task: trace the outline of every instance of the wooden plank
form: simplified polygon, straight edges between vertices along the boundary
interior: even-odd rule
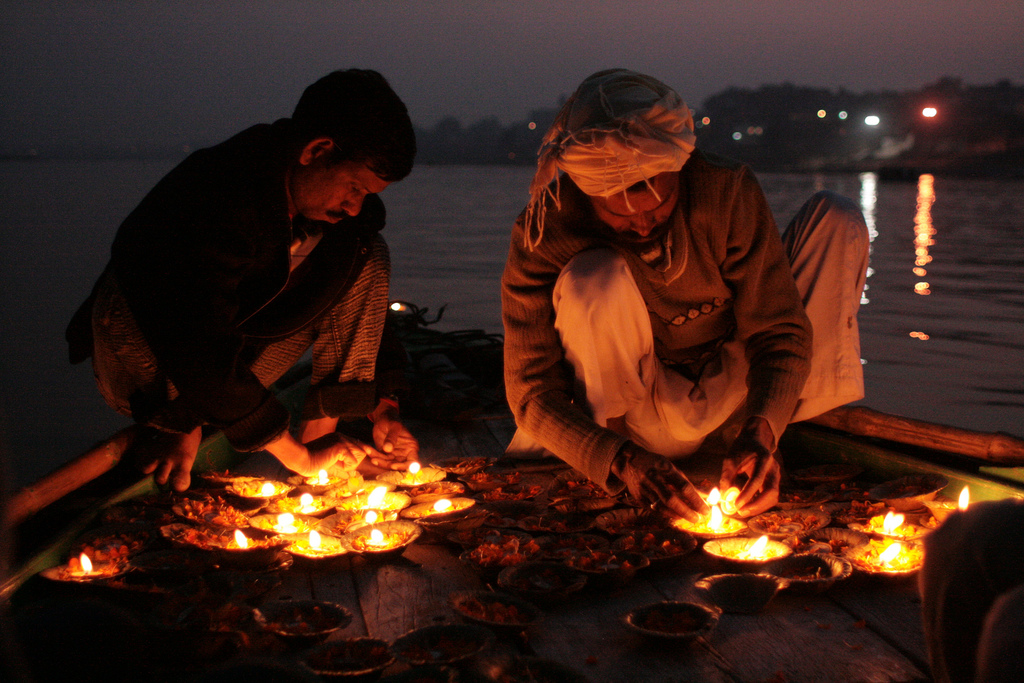
[[[730,681],[734,679],[722,671],[721,662],[702,642],[681,643],[648,640],[628,629],[622,619],[630,609],[662,600],[661,594],[645,581],[637,580],[618,590],[595,590],[584,588],[589,593],[562,604],[545,606],[545,619],[536,628],[530,642],[533,649],[540,656],[557,661],[580,671],[593,681]]]
[[[928,655],[923,629],[916,575],[905,577],[874,577],[855,574],[850,580],[831,589],[828,594],[829,598],[855,616],[866,623],[867,627],[878,633],[919,666],[927,670]]]
[[[865,602],[877,608],[889,600],[894,606],[887,616],[899,615],[900,620],[889,628],[873,629],[882,613],[855,609],[853,604],[841,607],[827,595],[792,595],[781,592],[760,615],[723,614],[716,630],[706,641],[731,676],[740,681],[799,680],[832,681],[866,680],[877,681],[913,681],[923,679],[921,658],[908,655],[905,649],[913,646],[914,637],[898,632],[907,627],[908,615],[920,614],[915,608],[901,609],[909,604],[912,591],[896,585],[884,596],[873,596]],[[693,585],[696,579],[706,574],[736,571],[735,567],[709,558],[698,550],[675,569],[648,575],[648,579],[666,599],[703,602],[703,598]],[[920,632],[919,616],[915,629]],[[858,591],[866,588],[858,582]]]
[[[846,462],[860,465],[876,475],[879,480],[896,478],[910,474],[937,474],[949,479],[949,484],[941,493],[956,500],[964,485],[969,487],[972,501],[989,500],[1001,500],[1007,498],[1024,498],[1024,489],[1019,484],[1003,481],[997,478],[941,465],[916,457],[812,426],[787,429],[780,444],[780,450],[787,459],[787,466],[792,467],[799,462],[814,464],[829,462]]]
[[[455,621],[455,615],[447,603],[448,596],[455,591],[483,587],[479,577],[443,546],[431,544],[414,544],[408,548],[398,561],[367,560],[363,558],[354,558],[352,564],[358,598],[368,635],[391,641],[413,629],[433,624]]]

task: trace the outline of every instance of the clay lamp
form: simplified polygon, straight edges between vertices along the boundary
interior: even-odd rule
[[[868,544],[850,550],[847,556],[854,568],[867,573],[893,576],[909,574],[918,570],[923,564],[923,548],[921,543],[892,541],[888,539],[873,540]]]
[[[415,523],[403,520],[398,520],[361,527],[347,534],[340,539],[342,545],[346,550],[369,557],[385,557],[400,553],[421,535],[422,529]]]
[[[706,504],[710,507],[710,513],[701,517],[699,521],[695,523],[683,518],[676,519],[671,523],[675,528],[685,531],[698,538],[709,539],[735,536],[743,532],[748,527],[743,521],[724,515],[721,505],[723,500],[718,487],[712,489],[705,500]],[[731,504],[734,510],[736,497],[732,497]]]
[[[358,494],[342,499],[336,508],[340,511],[358,511],[362,512],[375,511],[379,513],[399,511],[409,506],[411,499],[406,493],[389,491],[387,486],[382,485],[375,488],[368,494]]]
[[[741,537],[734,537],[708,540],[704,545],[705,552],[721,559],[743,564],[754,565],[763,564],[792,554],[792,548],[782,542],[770,539],[767,535],[763,535],[756,539]]]
[[[334,558],[344,555],[347,551],[338,538],[322,535],[315,530],[311,530],[308,535],[298,536],[285,550],[294,556],[309,560],[321,560]]]
[[[937,526],[945,521],[953,511],[958,510],[962,512],[968,510],[970,499],[969,488],[965,485],[956,501],[946,498],[936,498],[932,500],[923,502],[936,522],[933,526]]]

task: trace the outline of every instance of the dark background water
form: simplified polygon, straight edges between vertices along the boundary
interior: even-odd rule
[[[922,178],[915,182],[886,183],[871,175],[759,175],[778,222],[783,226],[812,192],[826,187],[859,201],[874,235],[867,290],[860,318],[868,406],[901,415],[979,430],[1024,433],[1024,181]],[[69,366],[63,339],[64,327],[102,269],[118,225],[173,161],[0,161],[0,437],[8,448],[14,486],[28,483],[128,422],[104,405],[94,386],[89,365]],[[390,214],[386,232],[393,258],[392,296],[435,310],[447,303],[439,330],[476,328],[501,332],[499,283],[512,222],[527,199],[528,167],[421,167],[382,194]]]

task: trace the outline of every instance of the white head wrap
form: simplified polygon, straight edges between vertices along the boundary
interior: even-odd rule
[[[652,77],[624,69],[614,69],[598,72],[585,79],[560,110],[540,147],[537,170],[530,187],[531,196],[526,212],[526,243],[531,249],[542,241],[546,194],[560,207],[557,181],[553,192],[550,186],[565,171],[583,192],[591,196],[608,197],[660,173],[680,170],[694,148],[695,136],[691,112],[675,91]],[[537,232],[535,241],[531,236],[535,222]]]

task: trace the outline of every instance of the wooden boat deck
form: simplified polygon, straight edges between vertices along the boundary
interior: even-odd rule
[[[915,578],[870,577],[857,574],[821,595],[778,595],[766,610],[756,615],[723,614],[714,633],[689,644],[671,641],[649,642],[625,627],[622,616],[635,607],[664,600],[702,600],[692,585],[700,576],[730,570],[698,550],[670,569],[645,569],[624,587],[598,592],[586,589],[564,604],[544,607],[544,619],[529,630],[526,639],[497,643],[500,652],[540,656],[570,666],[594,682],[637,681],[927,681],[927,655],[922,632]],[[447,544],[416,543],[397,561],[382,563],[351,557],[346,569],[324,573],[291,569],[275,597],[322,599],[341,603],[357,616],[341,636],[367,635],[391,641],[414,628],[459,620],[446,601],[453,591],[486,587],[477,572],[458,560],[458,550]],[[449,425],[422,422],[409,425],[421,442],[423,463],[455,455],[499,457],[514,428],[509,417],[499,417]],[[246,463],[245,471],[268,474],[274,462],[261,459]],[[523,481],[543,482],[551,479],[551,473],[526,473]]]
[[[634,607],[666,600],[703,600],[693,585],[701,576],[735,570],[698,549],[670,568],[644,568],[626,586],[601,590],[584,589],[565,602],[541,606],[545,617],[522,637],[500,638],[472,675],[465,672],[461,680],[481,680],[479,672],[516,655],[532,655],[568,666],[595,683],[626,681],[726,681],[735,682],[928,681],[927,653],[922,631],[916,578],[855,575],[818,595],[780,593],[764,611],[755,615],[723,614],[711,635],[692,642],[646,640],[625,626],[623,616]],[[331,639],[370,635],[390,642],[415,628],[460,620],[447,601],[454,591],[490,587],[475,570],[459,560],[457,547],[424,539],[408,547],[399,558],[374,561],[351,555],[328,571],[295,566],[282,574],[282,583],[265,600],[316,599],[339,603],[354,614],[353,622]],[[995,479],[982,472],[949,468],[887,450],[817,427],[802,425],[789,431],[782,445],[790,468],[803,457],[809,462],[856,461],[885,478],[915,472],[938,472],[950,479],[950,492],[969,484],[976,500],[1022,496],[1020,483]],[[500,458],[515,429],[509,414],[500,412],[459,422],[407,421],[421,445],[421,460],[424,464],[455,456]],[[288,474],[265,452],[251,457],[231,472],[284,478]],[[63,547],[56,542],[22,568],[25,575],[66,557],[66,545],[71,536],[65,534]],[[523,467],[523,483],[547,484],[555,474]],[[154,490],[145,479],[121,491],[106,503]],[[407,666],[394,663],[386,673],[399,673]],[[201,449],[200,458],[216,459]]]

